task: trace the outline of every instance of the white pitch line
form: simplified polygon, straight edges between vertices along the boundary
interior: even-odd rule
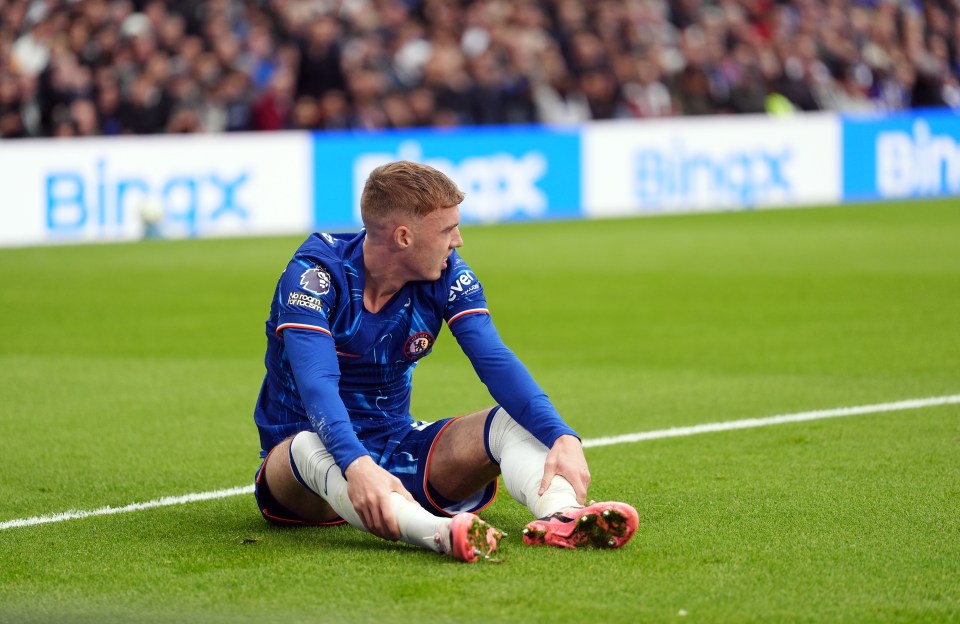
[[[252,493],[254,489],[253,485],[177,496],[170,496],[141,503],[135,503],[120,507],[104,507],[97,509],[85,511],[77,511],[73,510],[46,516],[40,516],[23,519],[7,521],[0,523],[0,530],[37,525],[96,516],[112,515],[160,507],[170,506]]]
[[[713,432],[719,432],[823,419],[875,413],[880,413],[960,403],[960,395],[949,395],[938,397],[906,400],[888,403],[811,411],[760,418],[756,418],[672,428],[642,433],[635,433],[584,440],[582,445],[587,448],[658,439],[688,436]]]
[[[719,432],[866,414],[871,414],[939,406],[960,403],[960,395],[943,396],[899,401],[895,402],[811,411],[767,417],[712,423],[583,440],[584,448],[598,447],[651,440]],[[0,522],[0,531],[13,528],[32,526],[76,519],[132,512],[141,510],[223,498],[253,493],[253,484],[227,489],[165,497],[142,503],[135,503],[120,507],[106,507],[85,511],[71,511],[50,515]]]

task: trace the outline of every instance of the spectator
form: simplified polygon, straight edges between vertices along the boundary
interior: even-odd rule
[[[719,112],[719,108],[711,93],[710,82],[706,72],[702,69],[693,65],[688,65],[680,74],[677,90],[678,107],[682,115],[707,115]]]
[[[550,124],[574,124],[589,120],[591,113],[589,103],[585,95],[565,68],[558,50],[550,48],[543,55],[543,74],[534,86],[533,94],[538,120]]]
[[[316,98],[305,95],[299,97],[295,102],[291,117],[291,128],[303,130],[315,130],[321,128],[321,109]]]
[[[458,45],[454,41],[446,40],[435,44],[431,56],[424,66],[423,85],[433,91],[437,111],[447,111],[448,119],[456,121],[456,125],[472,122],[471,111],[473,104],[471,97],[473,82],[466,70],[465,58]]]
[[[412,114],[412,124],[416,127],[428,127],[434,124],[436,113],[436,100],[433,91],[424,87],[418,87],[413,89],[407,94],[407,98]]]
[[[534,121],[533,105],[527,81],[521,76],[514,74],[498,60],[490,48],[470,59],[469,66],[473,84],[469,91],[470,108],[469,123],[481,125],[516,123],[529,123]]]
[[[165,129],[166,133],[173,134],[198,133],[203,131],[203,125],[198,111],[195,107],[187,105],[175,108],[172,113]]]
[[[25,31],[14,43],[11,50],[10,63],[17,72],[29,75],[36,76],[46,68],[50,58],[51,46],[55,31],[55,25],[52,19],[48,19],[46,6],[41,3],[30,4],[30,9],[25,11],[27,2],[15,3],[11,16],[11,26],[17,28],[22,27]],[[18,12],[16,5],[21,5],[22,12]]]
[[[656,63],[648,58],[641,58],[634,62],[632,56],[628,57],[633,67],[631,72],[625,74],[624,85],[624,102],[630,115],[634,117],[662,117],[674,115],[674,107],[673,98],[667,86],[661,79],[661,73]]]
[[[324,129],[333,130],[341,130],[351,128],[351,123],[349,111],[350,110],[347,98],[343,91],[334,89],[326,91],[319,101],[320,113],[320,127]]]
[[[382,101],[383,113],[385,117],[385,126],[388,128],[408,128],[414,126],[415,118],[413,112],[406,94],[398,90],[389,92],[385,95]]]
[[[69,116],[73,124],[77,136],[96,136],[102,134],[99,125],[99,120],[95,103],[92,99],[86,98],[80,98],[75,100],[70,104],[69,111]]]
[[[20,89],[15,76],[9,75],[0,75],[0,138],[20,138],[28,135],[22,118]]]
[[[619,86],[612,71],[604,67],[596,67],[584,70],[580,76],[580,89],[585,96],[590,113],[590,118],[598,120],[607,119],[612,119],[618,116],[618,104],[620,100]]]
[[[156,134],[166,127],[169,115],[169,101],[158,84],[149,75],[145,74],[136,78],[131,85],[128,97],[121,104],[118,111],[118,115],[124,133],[137,134]]]
[[[96,94],[97,124],[103,135],[117,135],[122,133],[124,128],[123,121],[120,116],[120,108],[122,101],[119,86],[111,74],[106,79],[102,80]]]
[[[252,103],[251,130],[268,131],[286,129],[291,126],[295,91],[294,75],[288,68],[281,68],[274,73],[266,90]]]
[[[340,34],[340,26],[332,16],[320,16],[310,24],[305,40],[300,44],[300,58],[296,86],[298,94],[319,97],[331,89],[344,90],[346,83],[342,70],[342,57],[339,40]],[[267,45],[264,41],[262,52],[266,52]],[[261,34],[265,38],[267,34]]]

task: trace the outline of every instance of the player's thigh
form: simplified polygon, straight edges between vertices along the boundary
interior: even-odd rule
[[[283,508],[294,515],[297,520],[312,523],[327,523],[337,520],[337,515],[326,501],[300,483],[294,474],[289,461],[290,446],[293,436],[284,440],[271,450],[266,459],[263,468],[263,474],[270,496]]]
[[[499,466],[491,460],[486,450],[485,433],[487,419],[491,409],[486,409],[457,418],[448,425],[437,440],[430,457],[428,473],[430,485],[445,497],[455,500],[464,499],[485,486],[499,475]]]

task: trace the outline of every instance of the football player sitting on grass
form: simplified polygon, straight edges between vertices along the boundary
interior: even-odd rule
[[[266,374],[255,411],[264,460],[256,474],[256,500],[266,520],[280,526],[326,525],[344,523],[389,540],[399,540],[468,562],[490,555],[504,534],[475,515],[493,501],[500,474],[510,495],[528,508],[535,518],[522,532],[526,545],[617,548],[628,542],[638,527],[637,511],[623,502],[586,503],[590,476],[580,441],[517,357],[504,345],[493,324],[481,284],[457,251],[462,245],[459,206],[465,196],[446,175],[428,166],[402,161],[378,167],[368,177],[360,200],[364,230],[352,235],[312,234],[298,249],[278,281],[267,323]],[[412,373],[419,359],[429,354],[444,321],[498,405],[460,417],[430,422],[417,421],[409,413]]]

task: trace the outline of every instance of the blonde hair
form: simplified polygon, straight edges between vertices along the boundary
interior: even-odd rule
[[[448,176],[432,167],[409,161],[397,161],[377,167],[368,176],[361,197],[361,217],[365,227],[369,230],[388,225],[391,216],[421,218],[436,210],[458,205],[464,200],[464,194]]]

